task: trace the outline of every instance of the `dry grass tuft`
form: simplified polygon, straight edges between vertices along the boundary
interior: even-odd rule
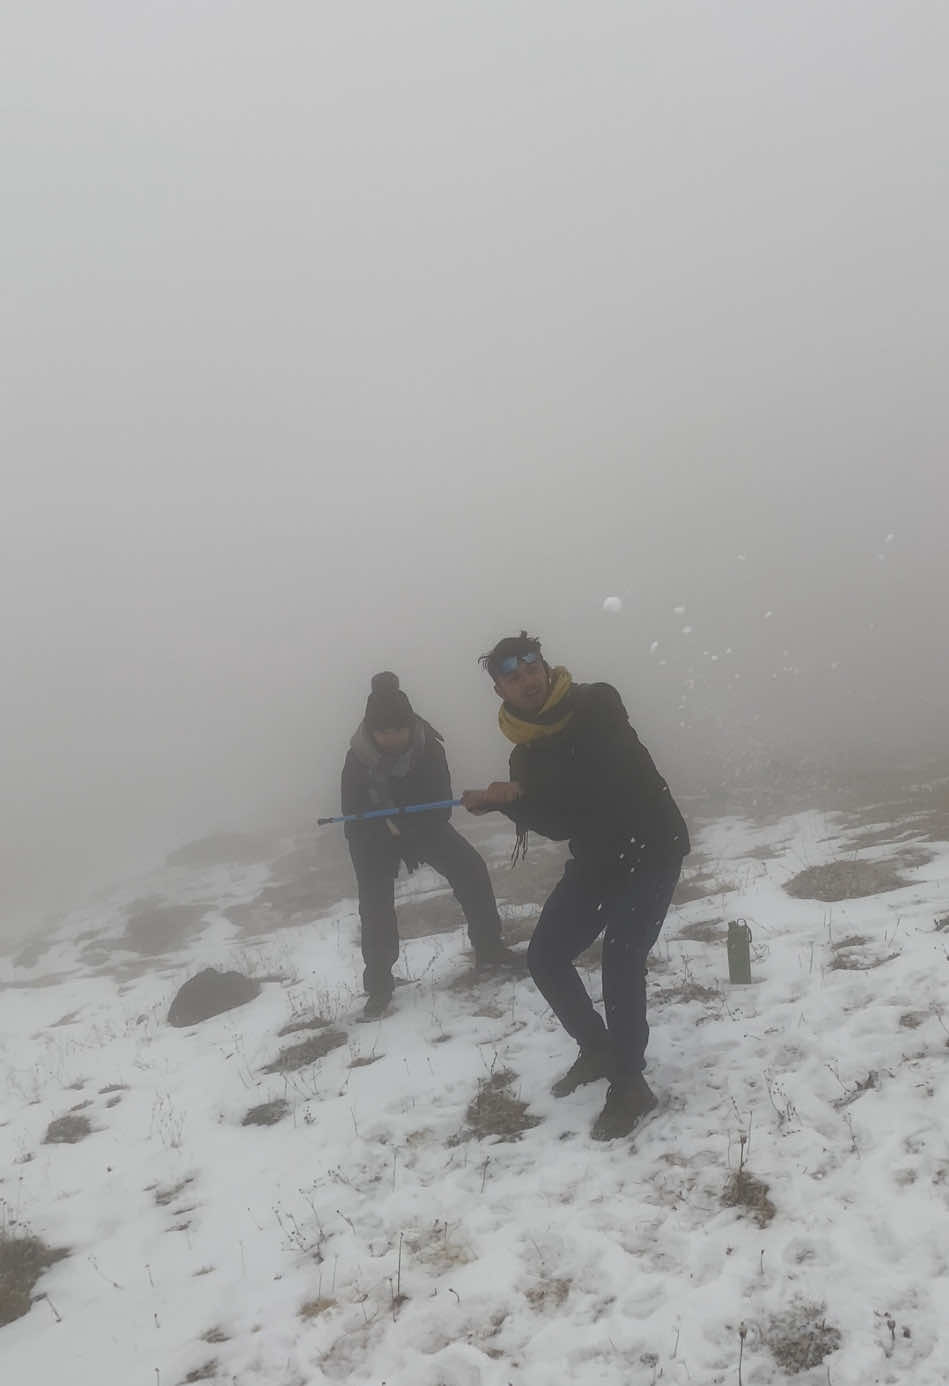
[[[719,999],[719,992],[714,988],[708,987],[687,979],[680,983],[659,989],[655,994],[655,1001],[660,1003],[669,1002],[689,1003],[696,1002],[707,1002]]]
[[[73,1144],[77,1143],[93,1132],[93,1128],[88,1118],[73,1112],[56,1119],[49,1123],[44,1140],[44,1144],[55,1144],[64,1143]]]
[[[321,1315],[335,1306],[336,1302],[334,1299],[319,1296],[311,1300],[306,1301],[300,1308],[298,1312],[300,1317],[306,1320],[311,1320]]]
[[[478,1140],[494,1135],[501,1141],[516,1141],[523,1132],[538,1125],[540,1118],[527,1115],[527,1104],[513,1097],[509,1091],[517,1076],[511,1070],[500,1070],[478,1084],[478,1092],[469,1105],[466,1114],[466,1120],[470,1131]]]
[[[225,1333],[220,1326],[214,1326],[201,1335],[201,1340],[210,1344],[218,1344],[229,1341],[229,1335]]]
[[[543,1278],[526,1291],[526,1297],[532,1308],[537,1312],[553,1311],[559,1309],[567,1299],[571,1286],[570,1281],[562,1278]]]
[[[290,1110],[289,1104],[285,1099],[280,1098],[256,1106],[248,1110],[241,1122],[241,1126],[271,1126],[276,1124],[288,1114]]]
[[[855,953],[843,950],[835,952],[830,965],[830,970],[872,970],[901,956],[895,952],[876,957],[861,957]]]
[[[167,1206],[174,1202],[189,1185],[194,1182],[194,1176],[187,1176],[174,1185],[163,1188],[158,1187],[154,1188],[154,1201],[157,1206]]]
[[[436,1219],[431,1227],[407,1236],[405,1245],[413,1260],[443,1273],[450,1269],[470,1263],[476,1257],[467,1242],[457,1239],[448,1223]]]
[[[824,1305],[799,1303],[783,1314],[776,1316],[770,1323],[765,1339],[777,1364],[789,1374],[795,1374],[823,1364],[824,1359],[839,1348],[841,1341],[840,1330],[826,1322]]]
[[[369,1066],[383,1058],[385,1056],[380,1053],[370,1053],[369,1055],[354,1057],[349,1065],[350,1070]]]
[[[730,1176],[722,1195],[723,1206],[747,1209],[752,1215],[760,1227],[766,1227],[777,1213],[775,1206],[768,1196],[769,1186],[743,1167]]]
[[[902,875],[897,861],[874,862],[859,860],[841,860],[822,866],[808,868],[794,876],[783,888],[793,898],[812,899],[828,902],[867,897],[902,888],[911,883]]]
[[[726,938],[726,927],[719,919],[707,919],[683,926],[678,932],[676,938],[705,943],[720,942]]]
[[[870,942],[870,939],[866,936],[854,934],[846,937],[834,943],[832,946],[834,950],[838,950],[864,946]]]
[[[69,1255],[68,1249],[50,1247],[39,1238],[27,1235],[13,1235],[0,1228],[0,1327],[28,1314],[32,1303],[34,1287],[46,1269]]]
[[[183,1383],[195,1383],[201,1381],[212,1380],[217,1376],[218,1368],[218,1364],[217,1359],[209,1359],[200,1366],[195,1368],[183,1378]]]
[[[283,1050],[274,1061],[263,1069],[264,1073],[281,1073],[298,1070],[314,1062],[347,1042],[347,1035],[340,1030],[329,1029],[302,1042]]]
[[[331,1024],[330,1020],[317,1016],[307,1019],[300,1019],[290,1022],[278,1031],[278,1037],[282,1038],[292,1034],[309,1030],[326,1028]]]
[[[686,873],[678,882],[673,898],[673,905],[681,905],[712,897],[732,893],[736,888],[734,883],[720,878],[707,872]]]

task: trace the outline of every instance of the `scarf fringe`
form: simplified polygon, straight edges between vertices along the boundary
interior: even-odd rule
[[[517,832],[515,840],[515,845],[511,855],[511,864],[512,868],[525,860],[527,854],[529,843],[529,834],[527,829],[522,829]]]

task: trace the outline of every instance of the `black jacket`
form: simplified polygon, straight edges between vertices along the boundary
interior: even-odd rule
[[[606,683],[575,686],[575,711],[564,732],[515,747],[510,758],[511,779],[520,782],[525,795],[503,810],[521,832],[531,830],[556,841],[567,840],[580,869],[608,875],[643,858],[668,862],[684,857],[691,850],[687,827],[667,785],[631,725],[618,691]],[[637,852],[629,853],[630,843],[636,843]]]
[[[389,781],[393,802],[398,805],[446,800],[452,797],[451,779],[441,735],[421,718],[425,733],[425,745],[416,763],[403,778],[391,777]],[[398,838],[394,837],[384,819],[345,824],[345,835],[357,849],[371,851],[376,847],[391,854],[393,842],[400,844],[399,854],[410,865],[417,864],[418,856],[415,846],[422,841],[434,825],[447,821],[452,813],[449,808],[393,819],[399,831]],[[375,807],[369,796],[370,780],[368,769],[350,748],[345,761],[341,783],[342,814],[346,815],[368,811]]]

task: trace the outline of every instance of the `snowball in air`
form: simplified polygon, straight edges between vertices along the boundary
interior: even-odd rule
[[[622,608],[622,599],[618,596],[609,596],[604,599],[602,606],[603,611],[612,614],[617,614],[621,612]]]

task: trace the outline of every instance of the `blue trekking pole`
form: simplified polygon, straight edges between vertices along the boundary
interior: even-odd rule
[[[321,818],[317,820],[317,827],[331,824],[364,821],[381,818],[420,813],[459,806],[463,801],[459,798],[402,806],[395,806],[342,816]]]

